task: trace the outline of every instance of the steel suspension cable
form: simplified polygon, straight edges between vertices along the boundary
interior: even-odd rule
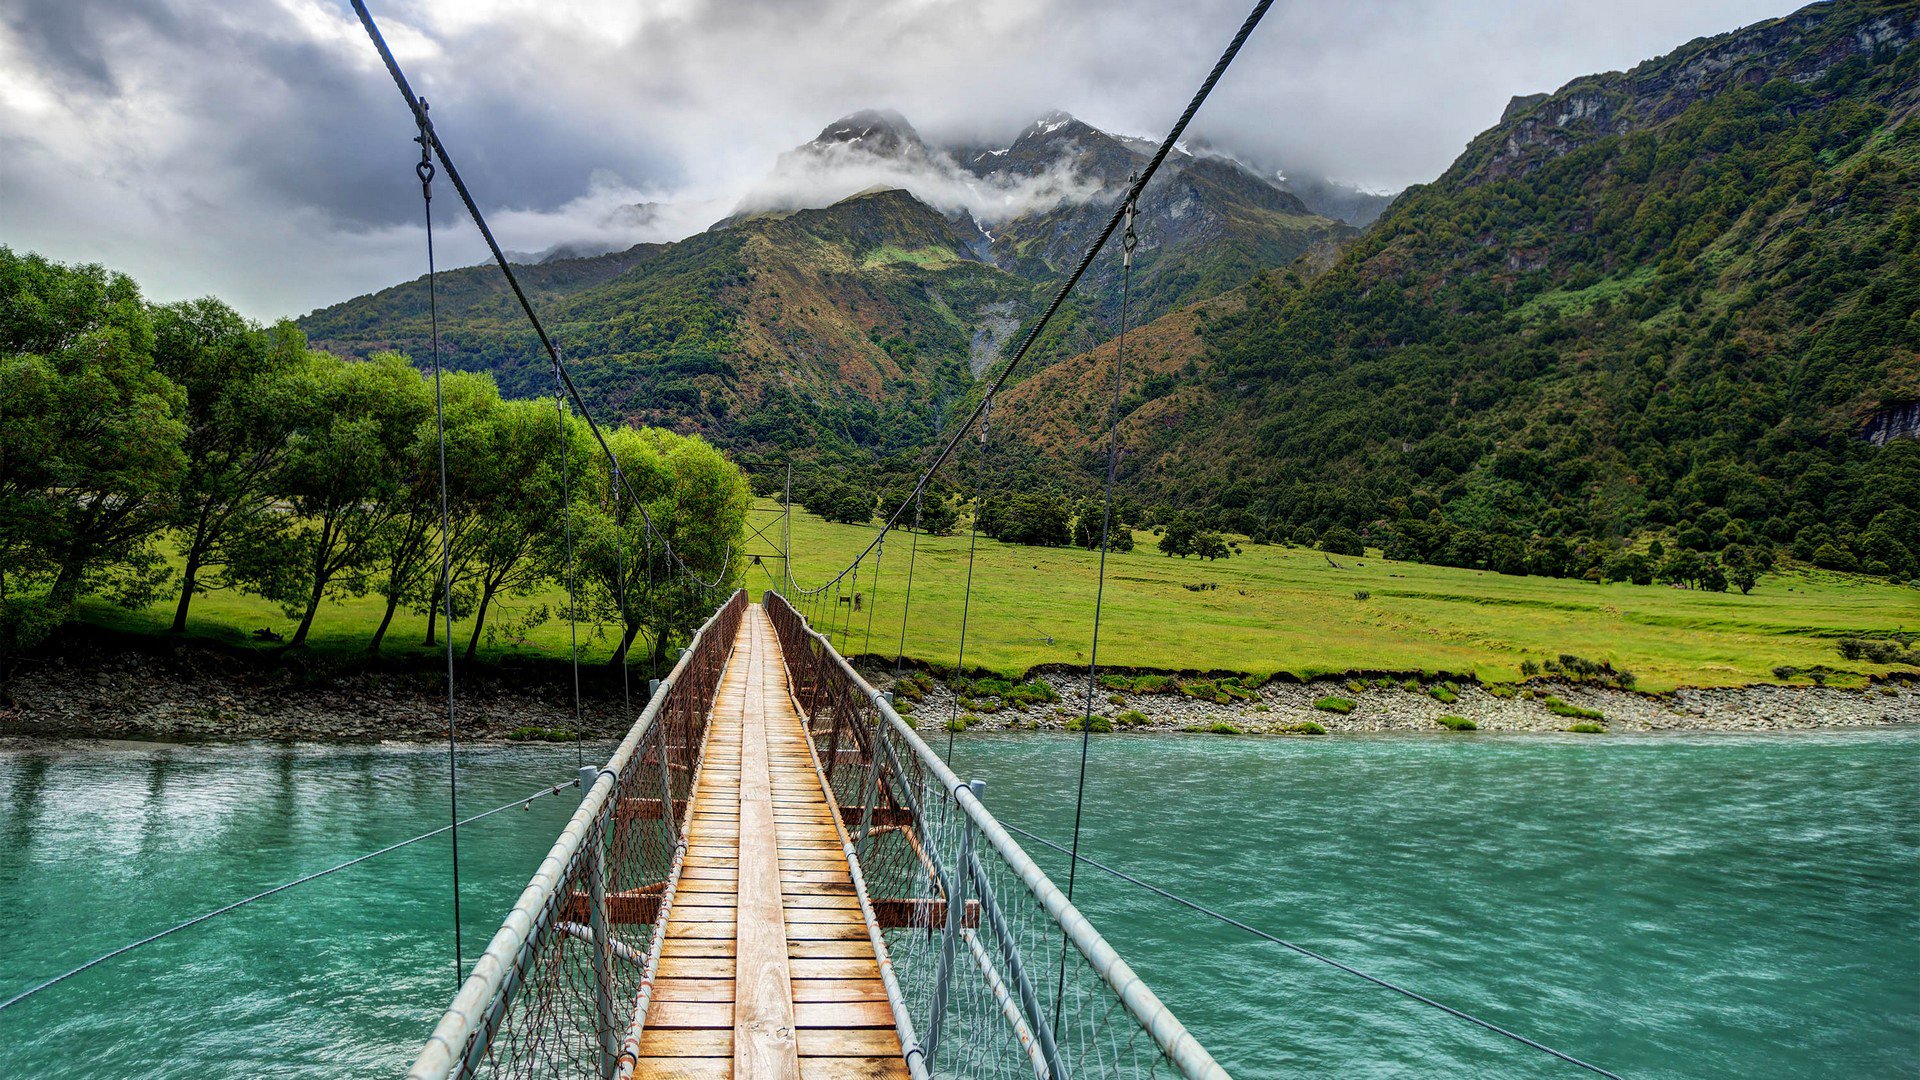
[[[442,567],[441,590],[446,619],[446,688],[448,719],[448,783],[453,936],[454,946],[454,976],[456,991],[464,978],[463,938],[461,925],[458,835],[457,754],[457,718],[455,710],[454,644],[450,566],[450,521],[442,372],[437,323],[437,272],[433,241],[431,187],[435,172],[430,151],[431,132],[422,124],[417,140],[421,147],[421,159],[414,169],[422,187],[428,268],[431,357],[433,377],[437,444]],[[428,105],[423,99],[419,105],[424,117]]]
[[[871,640],[873,621],[878,602],[881,569],[884,556],[884,542],[876,550],[872,585],[870,589],[871,595],[867,603],[868,619],[862,653],[871,656]]]
[[[554,794],[579,784],[577,779],[562,782],[505,804],[278,885],[182,922],[96,957],[53,978],[44,981],[0,1002],[0,1010],[5,1010],[47,989],[109,961],[176,933],[266,898],[360,864],[513,808],[528,805],[535,799]]]
[[[907,633],[915,566],[917,561],[917,540],[922,524],[922,515],[920,501],[916,496],[914,522],[910,550],[909,569],[906,579],[904,594],[902,620],[894,667],[894,675],[900,674],[904,655],[904,643]]]
[[[1618,1074],[1409,989],[1341,962],[1321,953],[1282,938],[1084,855],[1074,854],[1067,847],[1002,821],[1006,829],[1070,857],[1073,862],[1083,862],[1105,873],[1257,937],[1401,995],[1593,1073],[1616,1080],[1624,1080]]]
[[[1089,269],[1096,256],[1121,225],[1127,207],[1135,205],[1141,193],[1151,181],[1249,37],[1271,7],[1273,0],[1258,0],[1172,128],[1120,200],[1102,228],[1000,371],[979,403],[955,429],[909,495],[882,526],[881,535],[898,524],[909,502],[923,491],[933,475],[944,464],[993,395],[1001,389],[1026,358],[1037,340]],[[878,537],[836,578],[845,576],[878,543]],[[362,0],[353,0],[357,8]]]
[[[1104,492],[1095,601],[1089,650],[1088,681],[1082,720],[1082,734],[1073,818],[1071,858],[1069,863],[1066,896],[1071,902],[1076,882],[1087,770],[1091,741],[1094,695],[1097,682],[1097,662],[1104,594],[1104,583],[1112,520],[1112,505],[1117,469],[1120,413],[1133,258],[1138,239],[1134,229],[1135,208],[1126,207],[1126,220],[1122,246],[1123,261],[1121,302],[1115,350],[1113,387],[1109,423],[1109,449]],[[1064,992],[1066,942],[1063,934],[1063,951],[1055,1002],[1056,1028]]]
[[[984,515],[986,465],[988,456],[992,398],[989,394],[980,418],[979,453],[974,490],[974,503],[970,529],[962,618],[959,631],[959,648],[953,675],[952,708],[947,728],[946,762],[951,767],[954,755],[955,726],[959,723],[959,685],[964,679],[964,661],[980,519]]]
[[[549,355],[563,388],[588,425],[589,431],[610,463],[617,464],[617,459],[573,380],[558,349],[538,315],[507,258],[431,122],[421,99],[417,97],[363,0],[349,0],[395,84],[431,144],[431,148],[470,215],[545,352]],[[647,532],[659,536],[669,559],[685,576],[711,590],[724,581],[730,561],[730,550],[715,582],[700,578],[674,550],[670,540],[656,528],[648,511],[624,475],[621,480],[626,494],[640,510]]]
[[[617,463],[614,468],[613,489],[610,494],[616,551],[616,577],[620,618],[620,637],[619,653],[622,671],[623,709],[626,716],[632,716],[630,687],[629,654],[630,647],[629,616],[626,599],[623,524],[617,486],[619,470]]]
[[[584,767],[583,728],[584,724],[580,683],[577,620],[578,597],[576,589],[575,558],[573,535],[573,504],[571,496],[570,471],[571,450],[567,427],[565,403],[560,386],[560,365],[556,351],[554,363],[556,413],[562,466],[566,568],[568,596],[568,612],[575,723],[576,767]]]

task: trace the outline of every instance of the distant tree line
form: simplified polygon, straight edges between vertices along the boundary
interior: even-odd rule
[[[46,637],[87,594],[137,608],[170,596],[173,632],[185,631],[195,597],[231,588],[274,600],[296,624],[285,644],[303,645],[330,599],[375,594],[385,610],[366,647],[377,652],[401,608],[427,618],[426,642],[438,640],[441,598],[449,593],[471,658],[504,598],[535,595],[565,572],[568,487],[581,614],[623,627],[616,660],[643,635],[656,662],[703,617],[711,597],[677,573],[629,500],[614,498],[612,471],[581,420],[546,400],[504,400],[490,376],[454,373],[444,377],[449,574],[442,573],[440,460],[432,382],[396,353],[352,362],[313,350],[290,323],[261,328],[214,299],[149,305],[129,278],[93,266],[66,266],[0,247],[0,647],[18,649]],[[747,489],[740,472],[704,441],[663,431],[620,428],[608,433],[620,469],[678,555],[698,575],[727,589],[736,582]]]

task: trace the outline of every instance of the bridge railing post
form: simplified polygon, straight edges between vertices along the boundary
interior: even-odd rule
[[[973,860],[974,824],[965,814],[959,814],[962,825],[958,858],[950,870],[942,866],[942,890],[945,895],[945,929],[932,993],[928,1033],[925,1041],[926,1058],[931,1072],[935,1067],[960,932],[964,923],[967,877],[960,870]],[[974,780],[969,785],[977,796],[985,787],[984,781]]]
[[[606,835],[619,794],[616,786],[613,798],[608,800],[587,840],[584,869],[588,878],[588,918],[593,951],[592,964],[595,986],[595,1015],[600,1054],[600,1077],[612,1077],[619,1054],[619,1030],[616,1024],[614,1004],[615,994],[612,967],[612,939],[607,897],[605,865]],[[582,767],[578,770],[582,793],[592,790],[601,770],[594,767]]]

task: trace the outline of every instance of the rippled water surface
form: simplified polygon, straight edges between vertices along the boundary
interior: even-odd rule
[[[1826,736],[1674,738],[1473,737],[1288,740],[1107,736],[1094,740],[1083,850],[1265,928],[1633,1077],[1894,1077],[1920,1074],[1920,731]],[[0,752],[0,998],[189,915],[444,822],[445,759],[429,749],[150,748]],[[0,1076],[357,1076],[398,1074],[452,990],[445,837],[282,894],[118,959],[0,1013]],[[1237,1076],[1573,1076],[1576,1070],[1086,870],[1076,893],[1105,932]],[[1009,822],[1061,840],[1068,834],[1078,742],[1053,736],[974,736],[959,741],[959,771],[989,780],[988,799]],[[572,790],[461,831],[468,955],[479,951],[578,797]],[[475,750],[463,760],[462,806],[482,810],[573,775],[572,748]],[[1043,866],[1064,881],[1063,859],[1032,846]]]

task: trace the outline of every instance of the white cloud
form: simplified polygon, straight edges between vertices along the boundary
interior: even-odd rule
[[[770,162],[835,117],[866,107],[893,106],[935,141],[1005,141],[1045,108],[1061,107],[1106,130],[1157,133],[1171,122],[1245,13],[1245,0],[621,0],[380,0],[373,7],[477,194],[514,248],[665,238],[702,228],[744,196],[815,200],[853,180],[832,165],[768,179]],[[133,272],[156,297],[220,294],[255,316],[293,314],[420,273],[419,192],[411,177],[412,123],[342,0],[8,0],[0,23],[0,242]],[[1549,89],[1590,71],[1625,67],[1696,37],[1790,11],[1784,0],[1611,0],[1364,0],[1344,5],[1291,0],[1275,7],[1192,130],[1250,160],[1388,189],[1432,177],[1517,94]],[[937,169],[902,178],[939,205],[989,218],[1027,200],[1078,195],[1063,176],[997,191]],[[482,252],[442,191],[447,261],[476,261]],[[650,200],[671,206],[644,223],[615,213],[617,207]]]

